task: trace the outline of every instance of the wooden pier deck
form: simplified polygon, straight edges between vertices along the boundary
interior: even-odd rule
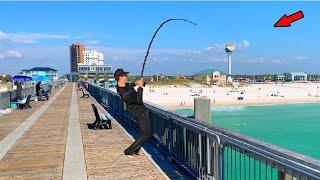
[[[31,104],[34,108],[26,110],[16,110],[11,113],[0,117],[0,179],[169,179],[156,164],[146,154],[142,153],[138,156],[131,158],[123,154],[123,150],[132,143],[132,140],[115,120],[112,120],[113,130],[89,130],[87,124],[94,122],[94,115],[91,108],[91,104],[95,101],[90,98],[79,98],[81,93],[76,91],[75,84],[70,83],[65,86],[60,88],[55,91],[51,100],[44,102],[34,102]]]

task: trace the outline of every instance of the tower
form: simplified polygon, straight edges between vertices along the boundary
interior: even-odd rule
[[[232,76],[231,78],[232,72],[232,68],[231,55],[233,52],[235,48],[233,44],[229,43],[226,45],[225,52],[227,53],[228,57],[228,73],[227,82],[231,83],[232,81]]]

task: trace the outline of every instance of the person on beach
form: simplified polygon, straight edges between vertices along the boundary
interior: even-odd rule
[[[114,74],[114,77],[117,82],[117,91],[122,99],[125,103],[131,116],[135,119],[138,124],[140,128],[139,134],[137,138],[124,152],[125,155],[131,155],[138,154],[143,144],[151,138],[152,134],[151,126],[147,110],[143,103],[143,89],[144,83],[142,80],[138,80],[135,82],[135,86],[130,85],[127,81],[127,74],[130,72],[126,72],[122,69],[117,69]]]

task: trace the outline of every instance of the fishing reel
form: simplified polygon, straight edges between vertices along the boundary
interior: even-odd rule
[[[131,87],[132,87],[132,88],[136,86],[135,82],[128,82],[127,81],[126,86]],[[145,87],[146,86],[146,82],[145,81],[143,86]]]

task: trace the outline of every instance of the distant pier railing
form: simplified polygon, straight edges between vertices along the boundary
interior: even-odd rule
[[[193,119],[184,117],[149,104],[145,104],[148,110],[149,116],[152,123],[153,133],[152,143],[160,149],[169,160],[196,179],[213,179],[226,180],[233,179],[237,180],[276,179],[283,180],[287,179],[300,180],[320,179],[320,161],[258,140],[209,124],[202,123]],[[87,90],[108,112],[128,125],[137,128],[135,121],[130,116],[118,94],[112,91],[82,81],[81,83]]]
[[[15,102],[17,98],[17,92],[15,88],[14,90],[10,90],[2,92],[0,92],[0,110],[3,109],[9,108],[11,104],[11,102]],[[25,97],[28,95],[34,95],[36,90],[35,89],[35,85],[31,85],[33,86],[26,87],[22,89],[21,94],[24,98]],[[66,83],[62,80],[59,80],[48,83],[45,83],[41,85],[42,88],[46,90],[50,89],[50,86],[53,87],[59,86],[64,83]]]

